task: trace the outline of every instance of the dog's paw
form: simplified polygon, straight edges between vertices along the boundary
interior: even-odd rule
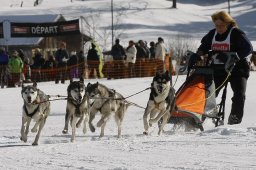
[[[66,130],[65,128],[62,132],[63,134],[67,134],[68,132],[67,128]]]
[[[90,130],[90,131],[94,133],[95,131],[95,127],[94,126],[90,124],[89,126]]]
[[[32,128],[31,131],[32,133],[36,133],[37,132],[37,128]]]
[[[28,139],[27,137],[20,137],[20,140],[26,143]]]
[[[26,143],[27,142],[27,138],[25,137],[20,137],[20,140]]]
[[[37,142],[33,142],[32,145],[33,146],[37,146],[39,144]]]
[[[148,132],[146,131],[143,132],[144,135],[148,135]]]

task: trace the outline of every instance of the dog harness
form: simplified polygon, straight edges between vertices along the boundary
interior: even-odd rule
[[[86,98],[84,95],[83,101],[79,104],[77,103],[76,102],[71,96],[70,102],[71,100],[71,102],[75,107],[75,113],[77,117],[80,117],[81,115],[80,107],[82,103],[83,103]]]
[[[108,91],[109,94],[107,98],[109,99],[105,99],[105,100],[99,108],[95,108],[99,111],[100,111],[102,107],[103,107],[106,102],[113,98],[114,99],[116,91],[113,89],[111,89],[109,90]],[[100,91],[99,90],[99,94],[102,95]],[[90,105],[92,106],[94,103],[94,102]]]
[[[31,114],[29,114],[27,109],[25,105],[23,107],[27,116],[31,118],[35,115],[36,111],[37,113],[39,109],[39,104],[37,107]]]

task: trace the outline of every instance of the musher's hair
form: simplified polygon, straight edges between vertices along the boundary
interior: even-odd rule
[[[233,26],[234,27],[238,27],[238,26],[235,20],[225,11],[221,11],[214,13],[211,17],[213,22],[217,21],[215,20],[220,20],[224,22]]]

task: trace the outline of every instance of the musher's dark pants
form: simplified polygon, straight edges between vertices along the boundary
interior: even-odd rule
[[[231,111],[230,115],[235,115],[239,120],[239,122],[241,122],[243,117],[244,111],[245,97],[247,82],[247,78],[243,76],[233,75],[235,76],[230,75],[232,76],[229,79],[230,85],[233,92],[232,103]],[[224,76],[214,76],[214,80],[216,88],[217,88],[222,84],[226,77],[226,76],[222,75]],[[220,90],[220,89],[217,91],[216,92],[216,98],[218,94]]]

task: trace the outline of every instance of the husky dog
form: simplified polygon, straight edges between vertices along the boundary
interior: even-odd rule
[[[38,141],[40,136],[41,131],[43,128],[45,124],[47,118],[50,112],[50,107],[49,96],[48,96],[40,90],[37,88],[37,84],[38,83],[34,82],[33,85],[24,86],[22,83],[22,89],[21,93],[24,103],[22,110],[23,110],[22,116],[21,137],[20,139],[25,142],[27,142],[27,137],[29,129],[29,126],[32,119],[36,122],[34,126],[31,130],[31,132],[37,133],[37,134],[34,141],[31,145],[38,145]]]
[[[68,131],[68,125],[69,121],[71,123],[72,131],[71,142],[74,142],[75,138],[76,127],[77,128],[79,128],[82,122],[84,123],[83,131],[84,135],[87,131],[86,127],[86,123],[88,120],[88,97],[86,97],[86,89],[84,83],[84,79],[82,78],[81,77],[79,81],[74,81],[71,79],[69,85],[67,89],[68,96],[66,109],[65,122],[64,130],[62,131],[65,135]]]
[[[158,135],[161,135],[163,128],[169,119],[171,115],[170,112],[171,111],[175,108],[175,91],[173,87],[171,85],[171,77],[168,71],[164,72],[166,73],[161,73],[157,72],[153,79],[153,81],[151,85],[151,91],[148,103],[143,116],[144,127],[145,131],[144,130],[143,134],[148,135],[149,126],[152,126],[152,124],[158,122],[161,118],[161,123],[159,124],[159,128]],[[150,115],[150,119],[148,121],[148,119],[149,114]]]
[[[97,82],[98,83],[92,84],[88,83],[87,87],[87,91],[89,95],[89,98],[95,99],[94,100],[91,104],[90,111],[89,126],[91,131],[95,133],[95,128],[92,123],[93,119],[95,118],[95,114],[99,111],[102,115],[101,119],[97,122],[97,127],[101,127],[101,130],[100,137],[104,137],[104,129],[106,125],[107,120],[109,120],[111,113],[114,113],[115,119],[118,129],[118,138],[122,137],[121,136],[121,126],[123,121],[124,115],[127,109],[131,104],[125,100],[123,96],[115,91],[115,90],[109,88]]]

